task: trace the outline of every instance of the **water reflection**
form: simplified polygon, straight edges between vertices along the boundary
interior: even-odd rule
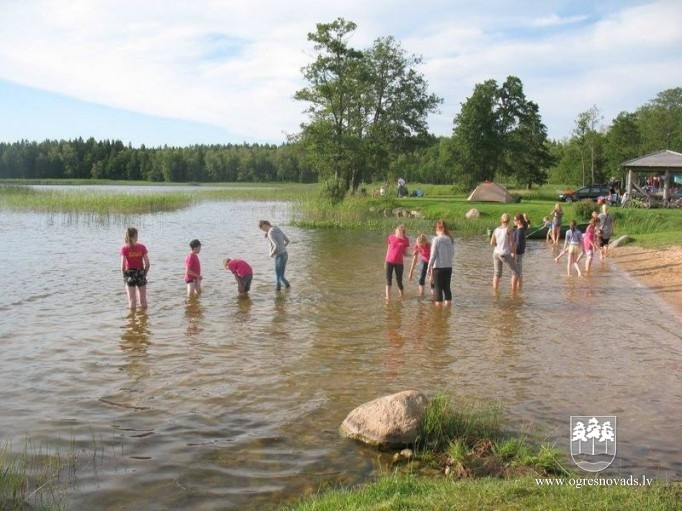
[[[235,322],[239,324],[246,324],[250,323],[251,319],[251,313],[253,302],[250,297],[238,297],[236,302],[237,306],[234,318]]]
[[[279,292],[275,295],[273,311],[270,320],[270,338],[277,341],[281,341],[281,346],[286,346],[291,340],[289,319],[288,316],[288,309],[290,297],[290,290]]]
[[[126,317],[126,322],[119,346],[125,357],[124,369],[130,380],[111,394],[101,397],[101,401],[114,406],[137,409],[147,409],[136,404],[142,395],[146,384],[144,383],[151,373],[149,361],[149,351],[152,346],[148,314],[146,310],[129,311]]]
[[[522,314],[532,314],[525,306],[523,298],[518,296],[511,298],[503,298],[496,296],[493,301],[495,307],[491,308],[489,315],[490,336],[491,340],[509,339],[513,339],[523,334],[522,330],[526,324],[525,318],[521,317]]]
[[[412,341],[414,342],[416,348],[422,349],[429,340],[429,324],[431,320],[432,313],[434,312],[435,307],[431,307],[429,303],[427,303],[429,299],[421,299],[416,308],[415,317],[411,330]]]
[[[148,355],[148,349],[151,344],[151,332],[148,325],[148,314],[145,309],[130,311],[127,316],[123,334],[121,336],[120,348],[126,354],[131,365],[136,365],[145,360]]]
[[[405,365],[405,355],[404,351],[405,341],[405,334],[403,331],[403,305],[402,301],[388,301],[386,304],[386,311],[384,328],[388,343],[388,347],[385,351],[384,364],[386,368],[386,377],[390,379],[394,379]]]
[[[431,334],[429,338],[432,343],[436,345],[440,342],[444,342],[451,338],[451,324],[450,319],[453,312],[453,306],[445,306],[435,307],[434,305],[431,317]]]
[[[185,320],[186,326],[185,331],[186,335],[190,340],[196,338],[202,331],[202,321],[204,313],[204,309],[200,299],[194,297],[186,298],[185,305]]]
[[[457,353],[458,349],[457,344],[462,341],[462,336],[452,332],[453,315],[462,314],[451,306],[444,306],[434,307],[429,301],[422,303],[421,309],[424,313],[424,319],[419,328],[426,334],[425,340],[428,351],[426,357],[437,379],[443,378],[448,380],[452,378],[451,370],[456,360],[449,352]]]

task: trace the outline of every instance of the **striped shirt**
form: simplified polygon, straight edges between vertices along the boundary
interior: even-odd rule
[[[580,244],[582,241],[582,236],[581,232],[577,229],[568,229],[565,234],[566,243],[567,242],[573,244]]]

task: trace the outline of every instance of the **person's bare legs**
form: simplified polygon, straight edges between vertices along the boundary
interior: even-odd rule
[[[569,251],[569,254],[567,266],[567,275],[570,276],[571,272],[571,266],[575,267],[578,276],[581,277],[582,275],[581,271],[577,262],[577,258],[576,257],[575,252],[573,252]]]
[[[198,279],[191,282],[187,283],[187,297],[197,296],[198,297],[201,293],[201,285],[199,280]]]
[[[247,294],[242,285],[242,283],[239,277],[235,274],[234,273],[234,277],[236,281],[238,288],[238,296],[241,297],[246,296]]]
[[[387,285],[386,284],[385,296],[386,300],[390,300],[391,296],[391,287],[393,286]]]
[[[131,311],[132,310],[136,309],[137,296],[137,292],[135,286],[130,286],[126,285],[126,290],[128,298],[128,307]]]
[[[499,277],[495,275],[493,278],[493,282],[492,285],[494,290],[497,290],[499,285]]]
[[[146,290],[146,286],[142,286],[137,288],[138,293],[139,297],[140,307],[144,309],[148,308],[147,307]]]

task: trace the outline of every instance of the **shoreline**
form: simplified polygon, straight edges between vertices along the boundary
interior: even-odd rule
[[[682,246],[675,246],[664,249],[650,249],[634,246],[620,246],[612,249],[609,259],[613,260],[619,268],[625,271],[635,280],[650,289],[677,312],[678,318],[682,320]]]

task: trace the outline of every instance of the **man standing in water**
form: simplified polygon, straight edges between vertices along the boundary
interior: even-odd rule
[[[278,292],[283,284],[286,289],[290,288],[290,283],[285,277],[285,273],[288,257],[288,253],[286,247],[290,241],[280,228],[276,226],[272,226],[270,222],[266,220],[259,220],[259,228],[263,231],[270,244],[270,257],[274,257],[275,273],[276,289]]]

